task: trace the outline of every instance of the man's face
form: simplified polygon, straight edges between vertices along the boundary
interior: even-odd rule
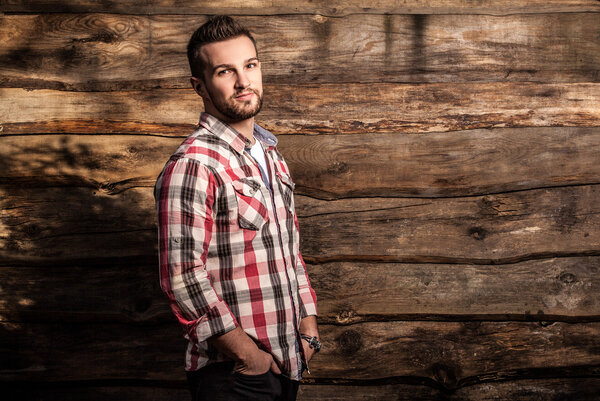
[[[192,77],[192,84],[198,93],[204,98],[205,111],[226,122],[237,122],[254,117],[261,110],[263,93],[262,84],[262,76],[259,62],[254,45],[248,37],[240,36],[224,41],[211,43],[201,47],[201,55],[205,63],[204,81]]]

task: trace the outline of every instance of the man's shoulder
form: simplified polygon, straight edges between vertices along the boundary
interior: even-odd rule
[[[171,158],[171,160],[189,160],[210,168],[218,169],[227,165],[232,153],[231,147],[226,142],[203,127],[201,125],[196,131],[186,138]]]

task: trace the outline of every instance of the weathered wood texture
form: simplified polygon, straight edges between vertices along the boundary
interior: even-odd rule
[[[302,234],[302,251],[318,296],[323,350],[313,361],[299,400],[596,400],[600,389],[600,201],[600,2],[591,0],[475,1],[434,0],[380,1],[173,1],[5,0],[0,3],[0,377],[3,394],[14,400],[188,399],[182,365],[185,342],[157,282],[156,232],[152,186],[166,158],[192,130],[202,108],[200,100],[189,87],[185,45],[191,32],[212,13],[233,13],[256,33],[265,79],[265,104],[258,121],[280,136],[280,150],[286,156],[297,185],[296,203]]]
[[[346,325],[364,321],[422,320],[467,320],[564,321],[600,321],[600,301],[597,294],[600,288],[600,257],[572,257],[555,259],[535,260],[506,265],[460,265],[381,263],[331,263],[319,265],[307,265],[311,280],[319,298],[320,322]],[[148,262],[116,259],[104,266],[91,266],[87,263],[65,266],[6,266],[1,268],[2,298],[0,302],[0,316],[6,321],[40,323],[102,321],[152,323],[173,321],[172,315],[165,298],[161,296],[154,263],[156,255],[150,255]],[[69,288],[68,293],[58,294],[47,290]],[[78,299],[74,304],[68,299]]]
[[[305,134],[328,133],[332,134],[410,132],[429,132],[498,127],[555,126],[582,126],[595,127],[600,125],[600,84],[592,83],[562,84],[507,83],[448,84],[355,84],[285,85],[280,87],[266,86],[265,112],[261,113],[259,121],[278,134],[300,133]],[[112,92],[73,92],[0,88],[2,103],[0,111],[0,124],[3,134],[21,134],[47,132],[76,133],[125,133],[188,136],[201,110],[199,98],[192,89]]]
[[[467,263],[487,264],[512,263],[533,258],[578,255],[598,255],[600,251],[600,219],[599,186],[583,186],[534,190],[484,196],[430,199],[407,199],[403,198],[377,199],[361,198],[327,201],[305,198],[299,206],[299,218],[303,236],[301,243],[305,259],[312,262],[351,260],[402,262]],[[128,190],[119,197],[102,196],[90,188],[49,188],[32,191],[16,191],[4,203],[2,236],[4,244],[1,254],[6,258],[49,258],[78,260],[84,258],[129,257],[152,254],[156,249],[153,205],[151,189]]]
[[[561,400],[597,401],[600,390],[600,379],[591,378],[573,379],[558,379],[540,380],[521,380],[513,382],[486,383],[460,388],[455,391],[443,390],[420,384],[382,384],[362,385],[322,384],[314,385],[308,382],[300,387],[298,401],[316,400],[321,401],[474,401],[523,400],[523,399],[544,400],[551,398]],[[74,383],[68,387],[62,384],[52,386],[44,383],[11,384],[5,391],[10,401],[54,401],[58,399],[62,401],[103,401],[116,398],[133,400],[137,399],[147,401],[189,401],[189,393],[184,384],[180,383],[160,386],[154,383],[144,385],[140,383],[122,384],[117,382],[112,386],[108,383],[100,383],[97,387],[89,383]]]
[[[597,39],[600,13],[511,15],[502,17],[468,15],[458,18],[454,15],[356,15],[331,19],[306,15],[286,15],[269,18],[259,17],[240,18],[256,33],[266,81],[277,85],[302,83],[467,82],[535,81],[540,82],[598,82],[600,78],[600,43]],[[79,90],[118,90],[168,88],[189,88],[189,70],[185,53],[186,42],[195,28],[205,21],[205,17],[163,16],[69,15],[0,15],[0,86]]]
[[[458,131],[449,133],[354,135],[287,135],[279,137],[279,149],[285,154],[296,184],[296,193],[323,199],[335,199],[353,197],[422,197],[426,198],[491,194],[519,190],[600,183],[600,127],[535,127]],[[184,139],[152,136],[109,135],[62,135],[3,136],[0,152],[0,184],[7,190],[29,186],[79,186],[95,188],[99,194],[112,195],[137,187],[152,187],[165,161],[164,156],[173,152]]]
[[[581,374],[581,370],[597,375],[600,365],[597,338],[600,333],[600,322],[573,324],[565,323],[542,324],[534,322],[390,322],[356,324],[350,327],[322,324],[320,330],[324,346],[323,352],[311,362],[312,379],[370,380],[395,378],[414,381],[421,380],[446,388],[452,389],[487,381],[495,382],[518,377],[525,378],[542,376],[559,378]],[[183,378],[181,355],[184,345],[181,329],[171,324],[149,325],[136,325],[98,322],[77,324],[7,323],[0,323],[0,351],[4,368],[0,373],[1,380],[34,381],[126,380],[131,379],[144,380],[177,381]]]
[[[525,2],[516,0],[470,0],[466,1],[444,0],[407,0],[400,2],[392,0],[379,0],[375,2],[366,0],[301,0],[290,2],[284,0],[262,1],[235,0],[219,2],[203,0],[199,1],[187,0],[165,0],[157,2],[142,2],[138,0],[124,0],[117,2],[101,2],[89,0],[3,0],[0,11],[9,12],[71,12],[75,13],[102,12],[133,14],[162,14],[166,13],[179,14],[220,14],[243,15],[318,14],[338,16],[354,13],[369,14],[408,14],[412,13],[421,14],[475,14],[479,13],[492,14],[522,13],[600,11],[600,7],[596,0],[529,0]]]

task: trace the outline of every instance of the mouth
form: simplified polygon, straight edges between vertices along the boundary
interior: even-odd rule
[[[241,101],[247,101],[251,100],[254,95],[254,92],[250,91],[252,92],[246,92],[239,94],[235,96],[235,99]]]

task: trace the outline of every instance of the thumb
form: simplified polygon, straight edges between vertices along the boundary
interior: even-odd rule
[[[275,362],[274,359],[271,363],[271,370],[273,373],[278,375],[281,374],[281,371],[278,366]]]

